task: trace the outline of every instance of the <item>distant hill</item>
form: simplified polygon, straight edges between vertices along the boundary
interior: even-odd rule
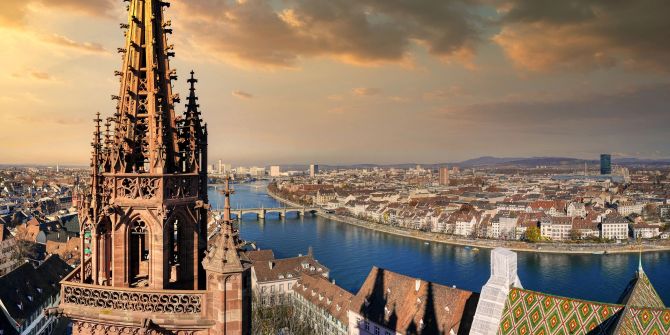
[[[483,156],[476,158],[467,160],[460,162],[423,164],[419,163],[381,164],[326,165],[324,164],[320,165],[320,169],[324,170],[343,169],[356,169],[391,168],[406,169],[413,168],[419,165],[424,168],[429,169],[436,169],[442,166],[457,166],[463,168],[474,168],[511,166],[524,167],[549,166],[569,166],[582,165],[586,163],[591,166],[599,165],[599,159],[588,160],[584,159],[565,157],[505,157]],[[625,157],[615,158],[611,161],[615,164],[627,166],[655,166],[670,165],[670,159],[644,159]],[[305,165],[282,165],[282,170],[305,170],[309,167]]]

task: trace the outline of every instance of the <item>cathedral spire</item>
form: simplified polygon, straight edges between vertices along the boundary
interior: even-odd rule
[[[159,0],[131,0],[128,9],[128,23],[120,25],[125,31],[126,40],[125,47],[117,50],[123,55],[123,68],[115,73],[121,77],[120,94],[112,98],[117,100],[117,113],[115,114],[114,139],[110,145],[110,172],[123,173],[141,172],[160,173],[179,172],[178,142],[174,106],[180,99],[172,93],[172,80],[177,78],[175,70],[170,69],[169,58],[174,56],[173,46],[168,44],[166,34],[171,33],[170,22],[164,19],[163,8],[169,6],[167,2]]]

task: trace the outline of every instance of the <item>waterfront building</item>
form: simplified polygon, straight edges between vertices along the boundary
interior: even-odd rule
[[[615,213],[611,213],[604,218],[600,224],[600,229],[601,233],[600,237],[604,239],[619,240],[623,240],[628,239],[629,225],[629,221],[625,218]]]
[[[248,257],[251,262],[251,279],[252,291],[258,301],[265,306],[271,306],[288,304],[296,283],[302,276],[313,276],[322,277],[328,279],[330,270],[314,259],[311,248],[306,256],[300,255],[295,257],[280,259],[275,259],[273,254],[269,254],[266,250],[260,253],[256,251],[247,252]]]
[[[477,304],[478,294],[469,291],[442,285],[403,275],[384,269],[373,267],[357,294],[352,298],[348,314],[348,335],[394,335],[417,334],[468,334]]]
[[[208,222],[210,217],[207,193],[207,128],[201,117],[195,89],[196,80],[192,71],[188,82],[190,87],[185,110],[178,118],[175,109],[180,97],[172,91],[175,71],[170,69],[169,58],[175,56],[167,37],[172,31],[170,21],[164,18],[164,8],[170,4],[157,0],[130,0],[128,7],[128,22],[121,27],[125,29],[126,45],[120,51],[123,56],[122,71],[118,72],[121,84],[116,113],[103,121],[98,113],[93,133],[90,184],[83,194],[79,194],[78,209],[81,230],[80,265],[61,281],[62,293],[60,307],[49,310],[50,315],[63,315],[72,321],[72,334],[208,334],[215,335],[248,334],[250,327],[249,267],[239,259],[239,239],[230,219],[230,190],[226,179],[224,220],[215,220],[218,226],[208,244]]]
[[[348,335],[348,313],[351,299],[354,298],[352,294],[325,278],[320,276],[302,276],[295,284],[292,296],[292,306],[301,319],[306,320],[311,326],[314,335]]]
[[[554,241],[562,241],[570,239],[570,234],[573,228],[572,219],[571,217],[563,217],[553,216],[545,220],[541,220],[540,225],[541,237],[548,238]]]
[[[309,167],[309,175],[312,179],[313,178],[319,173],[319,166],[315,164],[311,164]]]
[[[449,168],[445,166],[439,168],[439,185],[446,186],[450,185],[449,184]]]
[[[270,177],[280,177],[281,175],[280,166],[276,165],[274,165],[270,167]]]
[[[329,202],[337,199],[337,194],[334,190],[322,189],[318,189],[316,195],[314,199],[314,203],[317,205],[324,206],[328,204]]]
[[[612,174],[611,155],[609,154],[601,154],[600,157],[600,174],[603,175],[608,175]]]
[[[73,269],[57,256],[51,256],[35,268],[31,263],[24,263],[15,269],[0,277],[0,334],[7,335],[47,335],[52,334],[58,320],[56,316],[44,314],[44,310],[58,305],[60,298],[60,289],[57,283]]]
[[[573,219],[573,229],[575,232],[578,239],[596,238],[600,236],[599,223],[587,218],[580,218],[578,217]]]
[[[642,223],[635,224],[631,224],[630,227],[632,232],[632,236],[635,238],[649,239],[657,237],[661,234],[659,226],[650,224]]]

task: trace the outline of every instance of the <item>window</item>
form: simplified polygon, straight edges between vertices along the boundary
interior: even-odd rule
[[[380,334],[379,327],[375,326],[374,329],[374,333],[375,335],[379,335]]]
[[[370,329],[370,327],[369,322],[365,321],[364,324],[364,329],[369,331]]]

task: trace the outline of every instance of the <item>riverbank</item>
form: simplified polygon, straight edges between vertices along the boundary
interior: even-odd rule
[[[502,247],[521,252],[546,253],[592,254],[597,253],[619,254],[624,253],[635,253],[640,252],[640,246],[636,244],[616,244],[594,243],[590,244],[582,243],[531,243],[519,241],[513,241],[460,238],[444,234],[420,231],[388,226],[350,217],[322,212],[316,212],[320,217],[368,229],[404,237],[408,237],[429,242],[488,249]],[[647,252],[670,251],[670,240],[663,244],[643,244],[641,251]],[[267,194],[278,201],[296,207],[301,207],[302,205],[283,198],[267,189]]]

